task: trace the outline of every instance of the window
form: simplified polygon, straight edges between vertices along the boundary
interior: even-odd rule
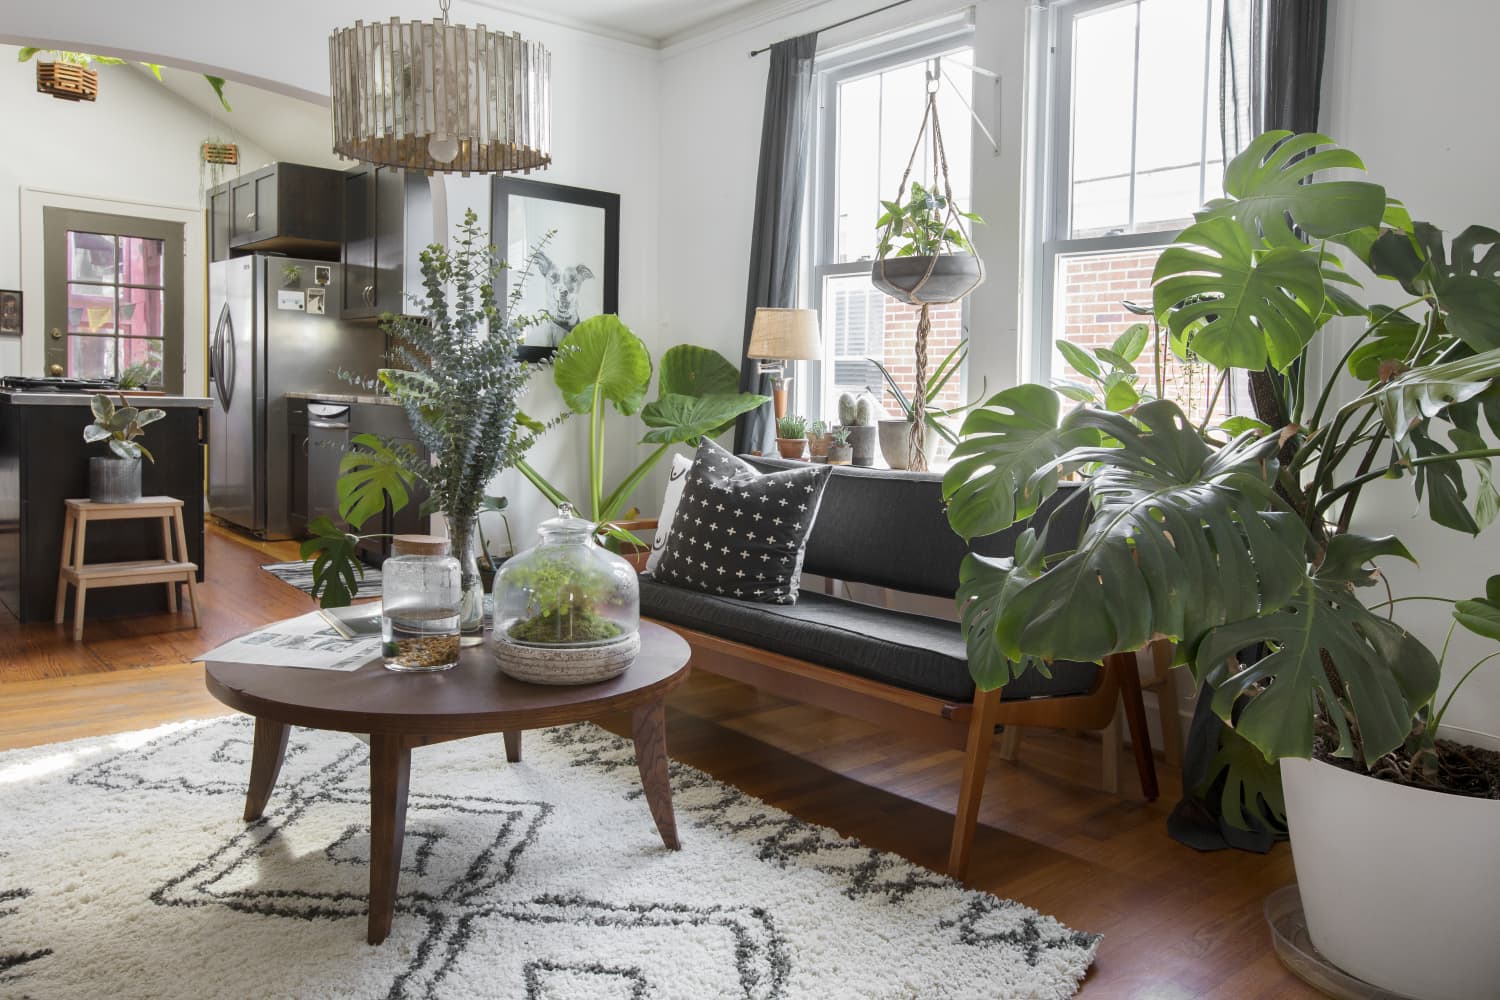
[[[182,225],[152,220],[48,208],[44,214],[46,269],[46,357],[49,373],[92,379],[115,379],[132,368],[146,387],[182,391]]]
[[[811,207],[812,305],[819,310],[825,360],[810,367],[797,404],[804,412],[832,419],[839,394],[870,389],[893,414],[899,410],[871,359],[881,361],[908,395],[915,386],[914,351],[918,309],[893,301],[873,287],[869,278],[878,236],[876,221],[882,213],[881,199],[894,199],[924,115],[929,67],[936,66],[940,74],[939,111],[954,198],[964,210],[970,205],[972,53],[967,24],[951,23],[902,40],[872,56],[868,47],[856,56],[819,58],[820,103]],[[963,304],[932,307],[928,354],[929,375],[964,335]],[[934,166],[920,155],[909,180],[932,184]],[[943,399],[956,402],[962,392],[961,379],[953,379]]]
[[[1150,304],[1152,270],[1161,251],[1192,219],[1193,212],[1220,192],[1224,166],[1219,126],[1220,43],[1224,5],[1212,0],[1061,0],[1048,9],[1050,46],[1039,224],[1038,276],[1042,286],[1034,325],[1042,341],[1034,355],[1037,378],[1077,379],[1054,345],[1062,339],[1086,348],[1106,347],[1139,318],[1124,308],[1123,301]],[[1168,395],[1189,410],[1205,410],[1212,390],[1205,372],[1172,360],[1167,371]],[[1229,413],[1232,394],[1225,394],[1216,409]]]

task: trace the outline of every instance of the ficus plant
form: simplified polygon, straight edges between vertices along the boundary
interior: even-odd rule
[[[1085,398],[1044,385],[1021,385],[996,394],[968,415],[944,483],[951,525],[965,539],[988,535],[1032,516],[1066,471],[1079,471],[1092,516],[1059,555],[1047,555],[1058,515],[1028,525],[1010,558],[967,557],[958,594],[974,680],[989,689],[1054,658],[1094,661],[1168,637],[1229,730],[1207,784],[1225,776],[1224,816],[1240,826],[1283,816],[1275,760],[1313,755],[1316,738],[1364,770],[1393,769],[1420,782],[1438,715],[1439,658],[1394,619],[1395,602],[1379,564],[1414,557],[1400,537],[1363,534],[1356,511],[1366,488],[1381,478],[1407,482],[1432,523],[1472,535],[1490,525],[1500,507],[1490,468],[1500,417],[1500,232],[1475,225],[1448,240],[1362,176],[1363,162],[1325,136],[1276,131],[1259,136],[1225,169],[1224,196],[1209,203],[1161,255],[1153,276],[1154,336],[1179,357],[1194,356],[1209,366],[1220,389],[1234,370],[1273,373],[1291,418],[1277,428],[1244,417],[1218,426],[1190,419],[1177,404],[1161,397],[1110,407],[1108,389]],[[1456,624],[1500,639],[1500,582],[1484,597],[1459,602]],[[1326,340],[1339,362],[1319,373],[1311,352]],[[1346,265],[1358,262],[1378,278],[1366,296]]]
[[[129,404],[122,393],[119,408],[106,394],[100,393],[92,397],[90,403],[93,421],[84,427],[83,438],[88,443],[107,442],[109,450],[118,458],[136,461],[143,456],[154,463],[154,457],[139,440],[143,436],[145,427],[165,417],[165,411],[157,408],[140,409]]]

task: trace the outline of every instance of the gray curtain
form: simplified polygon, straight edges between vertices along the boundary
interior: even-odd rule
[[[1221,0],[1221,96],[1220,117],[1226,162],[1262,130],[1286,129],[1296,132],[1317,132],[1328,0]],[[1168,819],[1168,832],[1175,840],[1200,850],[1235,848],[1263,853],[1286,833],[1279,829],[1240,830],[1224,820],[1219,806],[1224,784],[1222,776],[1201,793],[1199,788],[1212,777],[1212,767],[1225,727],[1210,707],[1212,691],[1206,687],[1200,693],[1184,757],[1183,777],[1184,795]],[[1277,427],[1288,420],[1287,378],[1270,368],[1249,374],[1249,392],[1257,418]]]
[[[811,124],[814,105],[813,69],[817,34],[811,33],[772,45],[764,108],[742,352],[741,390],[770,395],[770,379],[755,373],[756,363],[743,357],[748,347],[756,307],[795,307],[804,196],[810,153]],[[774,416],[770,403],[739,418],[734,441],[735,453],[773,452]]]

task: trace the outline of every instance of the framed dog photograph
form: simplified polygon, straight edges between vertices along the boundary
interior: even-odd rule
[[[0,335],[18,336],[22,335],[23,311],[23,296],[20,290],[0,290]]]
[[[545,238],[546,242],[526,280],[516,308],[520,314],[542,317],[542,322],[530,327],[520,356],[530,361],[549,357],[565,336],[581,321],[597,314],[618,312],[620,195],[616,194],[499,175],[494,182],[492,233],[508,264],[504,305],[522,277],[527,256]]]

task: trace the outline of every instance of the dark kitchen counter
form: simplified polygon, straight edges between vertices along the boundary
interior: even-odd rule
[[[109,453],[102,445],[83,442],[83,427],[92,421],[90,394],[0,390],[0,599],[21,622],[51,621],[61,552],[65,499],[88,496],[88,458]],[[142,441],[156,458],[142,466],[142,493],[182,498],[189,554],[203,580],[204,450],[210,402],[206,398],[171,396],[128,397],[133,405],[165,409],[165,418],[146,427]],[[86,556],[90,563],[161,558],[161,534],[157,521],[113,521],[89,525]],[[101,589],[88,594],[88,620],[166,611],[165,589],[159,585]]]
[[[400,406],[399,402],[390,396],[370,394],[354,394],[330,392],[314,392],[291,391],[284,393],[284,398],[346,404]]]
[[[33,392],[0,388],[0,400],[16,406],[89,406],[93,393],[54,392]],[[192,397],[168,395],[136,395],[126,392],[126,398],[129,403],[142,409],[149,408],[171,409],[178,408],[205,409],[211,404],[207,397]],[[120,399],[116,393],[109,392],[111,399],[118,407]]]

